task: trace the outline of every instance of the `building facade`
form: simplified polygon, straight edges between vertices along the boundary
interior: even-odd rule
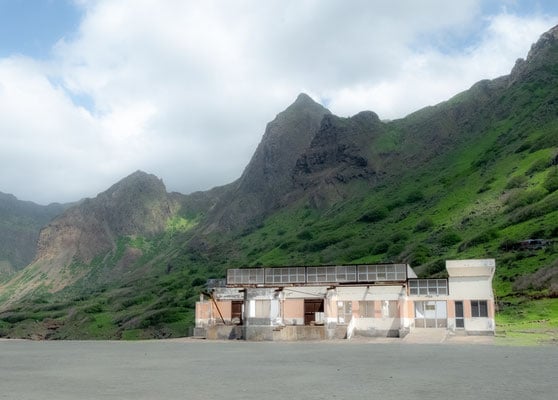
[[[403,337],[416,329],[444,329],[453,334],[495,334],[494,316],[495,312],[492,280],[495,269],[495,259],[446,261],[447,279],[419,279],[408,264],[384,264],[228,269],[226,283],[210,288],[209,292],[202,294],[196,305],[196,331],[209,339],[288,340],[316,340],[349,338],[356,336]]]

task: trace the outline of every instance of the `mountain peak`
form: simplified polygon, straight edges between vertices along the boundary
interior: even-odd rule
[[[267,125],[264,135],[251,160],[238,181],[236,193],[238,200],[234,201],[225,201],[221,206],[216,208],[215,213],[219,215],[219,226],[227,228],[231,228],[244,224],[248,221],[255,221],[277,205],[283,195],[289,191],[292,184],[291,173],[295,166],[298,158],[307,149],[318,130],[324,116],[331,112],[304,93],[297,95],[296,100]]]
[[[297,97],[294,103],[296,104],[309,103],[316,103],[308,94],[304,93],[300,93]]]
[[[548,74],[546,66],[553,64],[558,64],[558,25],[557,25],[541,35],[538,41],[531,46],[526,59],[518,59],[510,75],[511,84],[520,80],[529,79],[532,75],[538,71],[544,75]]]

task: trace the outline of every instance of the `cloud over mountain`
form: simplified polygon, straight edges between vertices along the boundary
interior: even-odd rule
[[[2,174],[0,189],[38,202],[67,201],[95,195],[115,179],[137,169],[149,170],[163,178],[169,189],[188,192],[230,182],[240,175],[261,137],[266,122],[303,90],[340,115],[350,115],[364,109],[374,110],[382,118],[399,118],[425,105],[434,104],[466,88],[478,80],[505,74],[538,36],[552,25],[555,18],[542,13],[520,14],[498,10],[483,10],[481,1],[444,2],[436,0],[417,2],[328,2],[242,2],[236,5],[193,2],[77,1],[84,11],[79,29],[59,41],[46,61],[16,55],[0,60],[0,118]]]

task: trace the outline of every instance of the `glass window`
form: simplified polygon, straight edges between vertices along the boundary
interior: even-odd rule
[[[367,318],[374,318],[375,314],[374,301],[359,301],[359,311],[360,317]]]
[[[488,317],[488,304],[486,300],[471,300],[471,309],[472,317]]]
[[[446,279],[410,279],[409,282],[409,295],[448,295],[448,283]]]

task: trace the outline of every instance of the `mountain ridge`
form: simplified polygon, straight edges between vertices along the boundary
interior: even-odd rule
[[[519,61],[508,76],[479,82],[443,103],[416,111],[402,119],[383,122],[370,110],[345,118],[335,116],[304,93],[267,125],[261,142],[242,175],[231,184],[188,195],[169,193],[157,177],[138,171],[98,195],[67,210],[43,229],[39,254],[30,267],[2,286],[3,313],[0,317],[0,336],[47,314],[61,325],[53,331],[36,333],[53,337],[158,337],[179,334],[193,316],[193,304],[206,279],[222,277],[227,267],[236,266],[398,262],[408,262],[423,276],[442,276],[444,258],[494,257],[499,261],[494,284],[503,318],[531,307],[546,307],[558,295],[558,252],[554,243],[558,240],[558,123],[555,118],[558,103],[558,43],[556,26],[533,45],[525,61]],[[543,248],[516,251],[517,244],[532,237],[546,241]],[[77,310],[70,316],[46,313],[44,307]],[[99,325],[107,328],[101,333],[94,333]]]

